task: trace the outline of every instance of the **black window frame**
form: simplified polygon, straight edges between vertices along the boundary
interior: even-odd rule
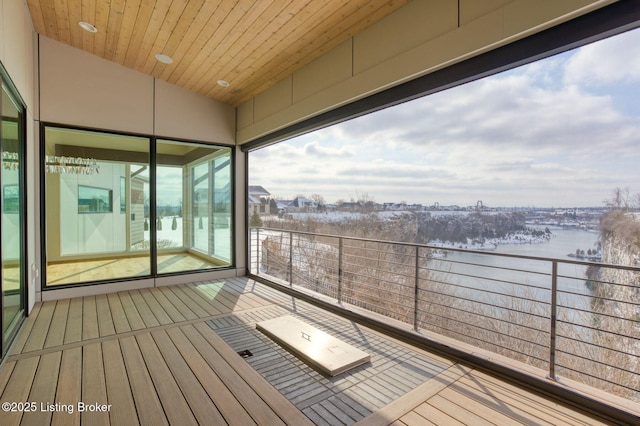
[[[200,145],[209,147],[213,145],[220,147],[230,148],[231,178],[231,208],[230,217],[232,229],[236,229],[236,154],[235,146],[227,143],[194,140],[169,136],[156,135],[82,126],[65,123],[59,123],[40,121],[39,141],[40,163],[44,171],[46,145],[45,130],[49,128],[66,129],[145,138],[149,138],[149,160],[150,216],[149,225],[154,231],[157,223],[156,176],[157,157],[156,146],[159,141],[168,141]],[[91,281],[68,284],[47,285],[47,255],[46,240],[43,240],[39,255],[41,263],[41,292],[54,291],[87,286],[104,285],[126,282],[131,282],[175,276],[197,274],[206,274],[215,271],[233,270],[237,268],[236,259],[237,242],[235,232],[231,232],[230,245],[231,243],[229,264],[216,269],[196,270],[162,273],[158,273],[157,266],[157,259],[158,253],[156,232],[151,232],[150,245],[151,268],[149,275]],[[46,209],[45,173],[40,173],[40,182],[39,200],[42,210]],[[40,227],[42,235],[46,235],[47,223],[45,214],[40,214]]]
[[[0,61],[0,87],[4,86],[19,108],[18,119],[18,139],[24,142],[18,146],[18,156],[22,159],[18,185],[22,189],[19,193],[19,207],[17,213],[21,219],[20,236],[22,243],[20,248],[21,266],[19,273],[19,279],[22,284],[18,291],[20,295],[20,310],[18,322],[8,336],[4,336],[4,294],[0,289],[0,326],[0,361],[4,359],[10,346],[17,336],[26,318],[29,302],[27,266],[29,262],[28,253],[28,233],[26,221],[28,208],[27,197],[27,155],[27,108],[25,102],[13,81]],[[0,102],[0,115],[2,115],[2,106]],[[0,268],[0,281],[2,278],[2,272]],[[4,191],[0,196],[4,196]]]

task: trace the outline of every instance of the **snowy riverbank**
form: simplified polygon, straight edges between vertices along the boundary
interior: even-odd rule
[[[498,245],[504,245],[537,244],[546,243],[555,236],[552,232],[544,233],[534,233],[527,231],[518,232],[510,233],[503,237],[499,238],[473,239],[467,239],[467,243],[435,240],[429,242],[429,245],[444,248],[456,248],[474,250],[487,250],[489,251],[497,249]]]

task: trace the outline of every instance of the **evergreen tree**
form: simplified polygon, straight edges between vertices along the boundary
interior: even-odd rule
[[[249,225],[251,227],[261,227],[263,226],[263,222],[259,215],[258,215],[257,211],[254,211],[251,217],[250,216]]]

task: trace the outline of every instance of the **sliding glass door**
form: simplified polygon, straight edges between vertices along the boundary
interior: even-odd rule
[[[53,286],[147,276],[151,273],[151,254],[148,236],[149,225],[148,220],[150,193],[150,138],[53,127],[46,127],[44,132],[45,140],[44,166],[45,174],[47,243],[46,248],[46,286]]]
[[[158,274],[191,270],[201,270],[230,265],[231,257],[231,149],[227,147],[209,146],[164,140],[157,140],[157,234]]]
[[[0,111],[1,115],[0,136],[0,147],[1,155],[0,178],[2,194],[0,200],[0,226],[1,244],[0,249],[1,267],[0,274],[1,278],[2,332],[2,340],[0,356],[4,354],[9,343],[17,331],[20,321],[24,318],[25,302],[25,250],[24,243],[25,239],[24,172],[24,150],[25,146],[24,123],[24,108],[0,73],[1,93]]]
[[[231,175],[231,148],[225,147],[75,129],[44,126],[45,144],[45,200],[47,219],[46,286],[51,288],[63,285],[83,284],[178,273],[193,272],[231,266]]]

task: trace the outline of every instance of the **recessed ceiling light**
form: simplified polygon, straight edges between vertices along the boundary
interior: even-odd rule
[[[171,64],[173,63],[173,59],[167,55],[159,53],[158,52],[155,56],[156,60],[157,60],[162,63],[167,64]]]
[[[224,80],[219,80],[218,79],[217,84],[222,87],[227,87],[229,86],[229,82],[228,82]]]
[[[98,31],[96,27],[89,23],[82,21],[81,21],[78,23],[80,27],[87,31],[92,33],[96,33]]]

